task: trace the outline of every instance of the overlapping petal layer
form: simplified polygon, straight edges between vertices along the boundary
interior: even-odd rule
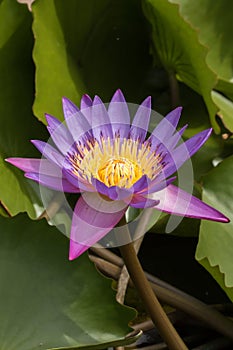
[[[120,220],[124,215],[128,207],[121,201],[109,201],[103,198],[99,194],[93,193],[88,193],[84,196],[80,197],[76,204],[73,215],[70,239],[70,252],[69,256],[70,260],[73,260],[106,235]]]
[[[176,215],[224,222],[228,222],[227,218],[221,213],[184,191],[170,184],[175,180],[175,176],[171,177],[204,143],[210,135],[211,129],[205,130],[194,136],[186,142],[180,143],[181,137],[187,126],[183,127],[180,131],[176,131],[182,109],[178,107],[161,120],[150,136],[146,140],[151,112],[151,97],[146,98],[138,108],[131,125],[128,106],[121,91],[117,89],[107,109],[98,96],[92,100],[88,95],[84,95],[81,100],[81,108],[76,107],[69,99],[63,97],[63,108],[66,126],[51,115],[46,115],[48,126],[48,130],[51,136],[52,144],[36,140],[31,141],[46,159],[10,158],[7,161],[25,172],[25,176],[45,186],[58,191],[81,194],[74,208],[70,238],[70,259],[74,259],[107,234],[121,219],[129,206],[137,208],[153,208]]]
[[[150,199],[158,200],[160,202],[156,205],[156,209],[175,215],[189,217],[193,218],[204,219],[221,222],[229,223],[229,219],[217,210],[206,204],[199,199],[195,197],[183,190],[171,184],[163,190],[150,195]]]

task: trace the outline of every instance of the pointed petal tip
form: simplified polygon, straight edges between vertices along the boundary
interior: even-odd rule
[[[147,96],[149,97],[145,98],[141,104],[141,106],[151,109],[152,97],[151,96]]]
[[[145,98],[145,101],[144,99],[140,105],[141,107],[148,108],[150,111],[151,109],[151,102],[152,98],[153,97],[149,96]]]
[[[91,107],[92,103],[92,99],[91,98],[88,94],[84,94],[81,99],[81,104],[80,102],[81,108],[81,109],[85,109],[86,108]]]
[[[48,124],[49,125],[55,121],[58,122],[58,120],[53,116],[47,113],[45,113],[45,117]]]
[[[123,93],[121,89],[119,88],[118,88],[115,93],[117,93],[123,95]]]
[[[70,239],[69,255],[69,259],[70,261],[74,260],[84,253],[85,251],[89,249],[89,247],[81,244]]]
[[[125,98],[123,92],[122,93],[121,89],[117,89],[113,96],[111,100],[111,102],[125,102]]]
[[[62,99],[62,103],[66,104],[67,103],[72,103],[72,101],[68,98],[65,96],[63,96]]]
[[[214,218],[211,220],[216,221],[222,223],[230,223],[231,220],[227,217],[221,213],[219,211],[219,217]]]
[[[172,125],[176,128],[180,118],[183,108],[182,106],[179,106],[169,112],[165,117],[168,121],[169,120]]]
[[[183,106],[179,106],[173,109],[175,110],[172,111],[176,111],[180,113],[181,113],[183,109]]]
[[[62,103],[63,107],[68,103],[72,102],[66,97],[64,95],[62,98]]]
[[[210,128],[206,130],[208,135],[209,135],[208,138],[210,136],[213,130],[213,128]]]
[[[230,221],[230,219],[220,212],[214,208],[209,206],[203,202],[202,203],[210,208],[212,212],[207,214],[203,217],[200,217],[200,219],[202,219],[216,222],[223,223],[229,223]]]
[[[6,162],[16,167],[20,168],[22,170],[23,170],[22,168],[25,166],[23,166],[26,160],[27,159],[21,158],[15,158],[12,157],[4,159]]]
[[[207,204],[198,198],[183,190],[171,184],[163,190],[156,193],[156,198],[160,199],[160,202],[157,208],[159,210],[175,215],[192,218],[204,220],[208,220],[223,223],[228,223],[230,220],[223,214],[219,211],[213,207]]]
[[[69,253],[69,261],[72,261],[79,257],[79,255],[76,256],[76,255],[70,252]]]
[[[24,173],[24,177],[26,177],[26,178],[34,180],[35,176],[35,174],[33,173],[26,172]]]
[[[69,261],[72,261],[79,257],[81,254],[76,254],[70,250],[69,253]]]
[[[9,163],[14,165],[13,162],[13,160],[16,158],[6,158],[3,160]]]
[[[62,97],[62,102],[63,110],[65,117],[66,118],[67,118],[73,114],[74,114],[79,111],[79,109],[70,99],[66,97]]]
[[[98,95],[95,95],[93,101],[93,105],[102,104],[103,104],[102,100],[101,99]]]
[[[43,153],[42,152],[42,151],[44,148],[46,143],[44,141],[38,140],[33,140],[35,139],[29,141],[39,150],[39,152]]]

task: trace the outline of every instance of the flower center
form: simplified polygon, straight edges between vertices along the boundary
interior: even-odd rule
[[[128,187],[130,183],[131,185],[135,183],[143,175],[141,167],[136,163],[126,158],[121,157],[117,158],[111,158],[99,168],[97,173],[99,178],[103,183],[109,187],[111,186]]]
[[[142,143],[140,141],[127,138],[121,139],[117,137],[113,140],[103,138],[100,140],[91,140],[87,141],[83,144],[77,144],[77,151],[72,154],[68,154],[68,159],[72,167],[72,171],[74,175],[91,183],[94,178],[102,182],[108,187],[115,186],[126,188],[129,188],[145,174],[152,180],[160,173],[163,167],[160,155],[150,149],[150,144],[146,142]]]

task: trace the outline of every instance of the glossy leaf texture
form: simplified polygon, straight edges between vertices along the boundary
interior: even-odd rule
[[[147,0],[144,4],[144,12],[151,25],[152,31],[152,50],[155,56],[159,56],[161,63],[165,68],[170,76],[174,75],[190,87],[202,95],[209,112],[211,122],[216,132],[221,132],[215,119],[215,114],[219,110],[215,104],[211,96],[211,91],[215,88],[230,97],[232,97],[233,89],[232,78],[233,74],[232,55],[232,48],[230,35],[232,24],[230,15],[221,16],[220,14],[226,13],[228,8],[225,1],[214,4],[208,0],[191,2],[186,0],[167,0],[163,1],[155,0]]]
[[[1,232],[0,259],[0,296],[1,302],[0,325],[0,348],[16,350],[49,349],[60,348],[64,349],[93,348],[104,348],[108,346],[123,345],[135,341],[134,337],[125,340],[126,335],[131,331],[127,323],[135,317],[135,312],[131,309],[119,305],[115,300],[115,293],[110,287],[111,281],[100,276],[86,255],[72,263],[68,261],[68,240],[56,229],[48,226],[45,221],[35,222],[29,220],[26,216],[21,214],[13,219],[0,218]]]
[[[2,211],[9,216],[26,211],[31,218],[35,218],[41,210],[41,206],[40,199],[35,189],[28,182],[24,177],[22,173],[5,162],[4,159],[11,156],[35,156],[38,154],[29,141],[31,138],[44,137],[44,129],[34,117],[31,108],[34,96],[34,89],[33,85],[34,69],[31,54],[33,39],[31,31],[31,16],[26,7],[19,4],[15,1],[7,0],[3,0],[0,5],[0,70],[1,74],[0,83],[0,187],[0,199],[2,206]]]
[[[219,108],[219,114],[223,121],[225,127],[232,133],[233,131],[233,103],[232,101],[216,91],[213,90],[211,94],[212,94],[212,98],[215,103]]]
[[[45,112],[54,115],[63,119],[62,114],[61,99],[64,95],[77,102],[81,96],[85,91],[78,67],[76,67],[71,56],[67,50],[67,46],[61,24],[57,14],[55,1],[51,0],[47,1],[38,1],[33,4],[33,13],[34,17],[33,26],[33,31],[35,38],[35,43],[33,51],[33,56],[36,67],[36,95],[33,109],[39,119],[45,122]]]
[[[127,1],[121,0],[116,2],[111,0],[88,1],[76,0],[69,0],[65,1],[59,0],[41,0],[35,2],[32,7],[33,15],[33,30],[35,37],[33,56],[36,67],[36,94],[34,106],[34,114],[45,123],[44,113],[46,112],[56,116],[63,120],[61,109],[61,97],[65,96],[71,99],[74,103],[79,104],[80,97],[83,93],[98,94],[104,101],[108,102],[114,91],[119,87],[128,94],[126,98],[130,97],[135,101],[139,102],[139,97],[143,96],[143,83],[151,61],[149,51],[146,24],[140,8],[140,2],[132,0]]]
[[[213,3],[211,0],[198,1],[178,0],[172,0],[172,2],[178,4],[181,16],[189,25],[197,31],[198,37],[201,44],[205,46],[208,50],[206,58],[206,62],[208,66],[217,76],[217,81],[214,89],[222,94],[218,96],[216,96],[216,92],[212,92],[212,100],[220,109],[220,114],[223,119],[224,124],[232,133],[233,129],[232,115],[230,115],[226,105],[232,104],[233,98],[233,56],[232,39],[231,34],[233,30],[233,23],[231,14],[233,10],[233,4],[225,0]],[[225,103],[226,108],[222,108],[223,103]],[[221,95],[223,100],[225,101],[221,101]]]
[[[228,216],[231,222],[227,224],[222,224],[206,221],[201,222],[199,242],[196,253],[197,260],[206,267],[211,274],[220,282],[223,288],[233,301],[233,277],[232,272],[233,264],[232,260],[233,252],[233,207],[232,203],[233,193],[232,183],[233,161],[233,156],[227,158],[208,174],[204,178],[203,191],[202,200],[218,209]]]

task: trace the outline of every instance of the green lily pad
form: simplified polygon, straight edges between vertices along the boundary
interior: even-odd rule
[[[190,26],[190,24],[185,21],[180,12],[178,4],[173,4],[168,0],[163,1],[155,0],[148,0],[143,3],[144,12],[152,27],[152,31],[153,51],[155,56],[159,56],[161,62],[170,75],[174,75],[194,90],[202,95],[209,112],[212,124],[216,131],[220,131],[217,122],[216,124],[215,115],[217,110],[211,98],[211,91],[216,83],[217,79],[216,75],[209,67],[206,62],[206,56],[208,52],[207,48],[200,43],[197,31]]]
[[[169,0],[171,2],[179,5],[180,14],[182,15],[183,19],[197,31],[200,42],[202,44],[208,48],[208,53],[206,59],[206,61],[210,68],[217,74],[218,78],[227,81],[231,80],[233,75],[233,66],[232,57],[233,53],[232,40],[233,23],[232,19],[233,3],[227,0],[223,0],[215,3],[211,0],[198,0],[194,1],[184,0]]]
[[[34,3],[32,8],[34,17],[33,26],[33,30],[35,38],[35,43],[33,52],[33,56],[36,66],[36,95],[33,109],[35,114],[41,121],[45,122],[44,112],[49,113],[63,120],[61,105],[61,98],[65,96],[78,103],[82,94],[85,90],[78,68],[74,63],[72,58],[67,51],[66,44],[61,24],[57,15],[55,1],[51,0],[41,0]]]
[[[216,91],[212,91],[211,96],[212,94],[212,98],[215,103],[219,108],[219,113],[222,117],[223,118],[223,122],[225,126],[229,131],[233,132],[233,102]]]
[[[11,219],[0,218],[1,232],[0,259],[0,281],[1,285],[0,294],[0,325],[0,349],[37,350],[58,348],[67,349],[76,349],[85,347],[104,348],[108,346],[123,345],[135,341],[135,337],[125,338],[130,331],[127,323],[135,317],[135,313],[132,309],[121,306],[115,300],[115,294],[111,287],[111,281],[100,276],[85,254],[73,262],[68,261],[68,240],[55,228],[49,227],[45,221],[36,222],[29,220],[24,214]]]
[[[225,292],[231,301],[233,301],[233,287],[228,287],[226,288],[224,280],[224,274],[220,272],[219,267],[217,266],[211,266],[207,258],[204,259],[198,262],[212,275],[212,276],[217,282],[220,286]]]
[[[130,0],[120,0],[116,2],[109,0],[90,1],[74,0],[39,0],[32,7],[34,19],[33,30],[35,37],[35,44],[33,54],[36,67],[36,93],[34,107],[35,114],[41,121],[45,122],[44,113],[50,113],[63,120],[61,109],[61,97],[66,96],[78,104],[83,93],[96,94],[100,95],[104,102],[108,102],[114,91],[120,87],[126,95],[127,100],[137,102],[145,97],[145,82],[148,69],[151,65],[146,24],[140,8],[140,1]]]
[[[212,0],[199,0],[195,1],[183,0],[171,0],[171,2],[178,4],[180,13],[183,18],[191,27],[197,31],[198,37],[201,44],[208,48],[208,52],[206,58],[206,63],[217,76],[218,80],[215,90],[216,89],[232,100],[233,98],[233,83],[232,79],[233,75],[233,55],[232,38],[231,34],[233,30],[233,23],[231,14],[233,10],[233,3],[226,0],[219,2],[215,2],[214,6]],[[225,109],[221,110],[225,125],[232,131],[232,116],[229,116]],[[221,98],[212,94],[213,101],[220,107],[222,107],[222,101],[218,101]],[[227,104],[232,103],[231,101],[226,101]]]
[[[233,194],[232,180],[233,164],[233,155],[222,162],[207,175],[204,178],[203,189],[203,193],[202,197],[203,201],[223,212],[232,222],[225,224],[202,220],[200,230],[200,236],[196,253],[197,260],[201,262],[207,258],[210,266],[209,272],[212,273],[212,267],[218,267],[220,272],[224,275],[224,288],[227,293],[228,288],[233,288],[233,276],[232,272],[233,266],[233,262],[232,258],[233,254],[233,204],[232,200]]]
[[[34,67],[32,63],[31,54],[33,39],[31,31],[31,16],[25,7],[19,4],[15,1],[7,0],[3,0],[0,5],[0,70],[1,74],[0,85],[0,173],[0,200],[3,206],[10,215],[16,215],[17,213],[26,211],[31,218],[35,218],[41,210],[41,205],[40,200],[35,190],[30,186],[28,181],[24,178],[23,173],[5,162],[4,159],[10,157],[32,157],[39,154],[29,142],[30,139],[44,137],[45,131],[41,124],[33,117],[31,109],[34,97],[33,88]]]

